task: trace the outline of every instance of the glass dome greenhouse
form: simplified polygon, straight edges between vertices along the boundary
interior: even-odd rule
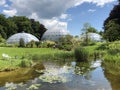
[[[47,40],[56,41],[61,37],[69,34],[68,31],[64,30],[47,30],[43,35],[41,40]]]
[[[18,44],[21,38],[22,39],[23,39],[25,43],[26,44],[31,41],[39,41],[36,37],[31,34],[23,32],[22,33],[18,33],[13,35],[7,39],[7,44]]]
[[[96,33],[88,33],[88,38],[93,41],[98,41],[96,42],[102,41],[102,36]],[[84,35],[83,33],[80,37],[81,40],[85,39],[86,37],[85,33]]]

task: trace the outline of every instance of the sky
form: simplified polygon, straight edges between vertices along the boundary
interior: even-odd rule
[[[29,18],[32,18],[41,23],[45,25],[45,27],[49,30],[64,30],[68,31],[71,35],[77,36],[75,35],[80,35],[80,33],[82,33],[81,29],[82,29],[84,24],[86,23],[90,23],[92,27],[96,28],[99,31],[103,30],[103,24],[104,20],[108,17],[110,12],[117,3],[117,0],[0,0],[0,13],[6,15],[6,17],[13,16],[25,16]]]

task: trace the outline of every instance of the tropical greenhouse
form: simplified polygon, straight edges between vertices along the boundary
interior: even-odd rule
[[[49,40],[54,41],[58,41],[59,38],[65,36],[69,34],[69,32],[65,30],[47,30],[44,34],[42,38],[42,40]]]
[[[39,41],[36,37],[31,34],[23,32],[22,33],[18,33],[13,35],[7,39],[7,44],[18,44],[21,38],[22,39],[23,39],[25,43],[26,44],[30,42],[31,41]]]
[[[102,36],[96,33],[88,33],[87,36],[90,40],[98,42],[102,41]],[[82,34],[81,36],[80,34],[80,39],[83,40],[86,38],[86,34]]]

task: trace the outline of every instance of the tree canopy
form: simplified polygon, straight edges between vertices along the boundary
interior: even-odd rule
[[[39,39],[41,39],[42,36],[45,31],[47,30],[43,24],[39,23],[40,22],[33,20],[35,19],[30,19],[24,16],[18,16],[10,17],[6,18],[5,15],[1,14],[0,15],[0,32],[1,36],[5,39],[9,38],[10,36],[16,33],[21,33],[19,32],[25,31],[27,33],[33,34],[35,36]]]
[[[120,0],[117,1],[119,2],[117,6],[116,4],[113,9],[111,11],[108,18],[104,21],[104,35],[105,39],[108,39],[106,40],[111,41],[120,40]]]

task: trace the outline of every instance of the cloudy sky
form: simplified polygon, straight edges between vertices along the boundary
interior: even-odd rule
[[[15,16],[13,15],[22,16],[26,16],[30,18],[33,18],[39,21],[45,25],[48,29],[49,30],[61,30],[59,29],[67,30],[73,35],[79,35],[81,32],[81,28],[82,28],[84,23],[88,22],[89,23],[98,30],[102,30],[104,20],[107,18],[110,12],[110,11],[117,2],[117,0],[0,0],[0,13],[4,14],[8,17],[9,16]]]

